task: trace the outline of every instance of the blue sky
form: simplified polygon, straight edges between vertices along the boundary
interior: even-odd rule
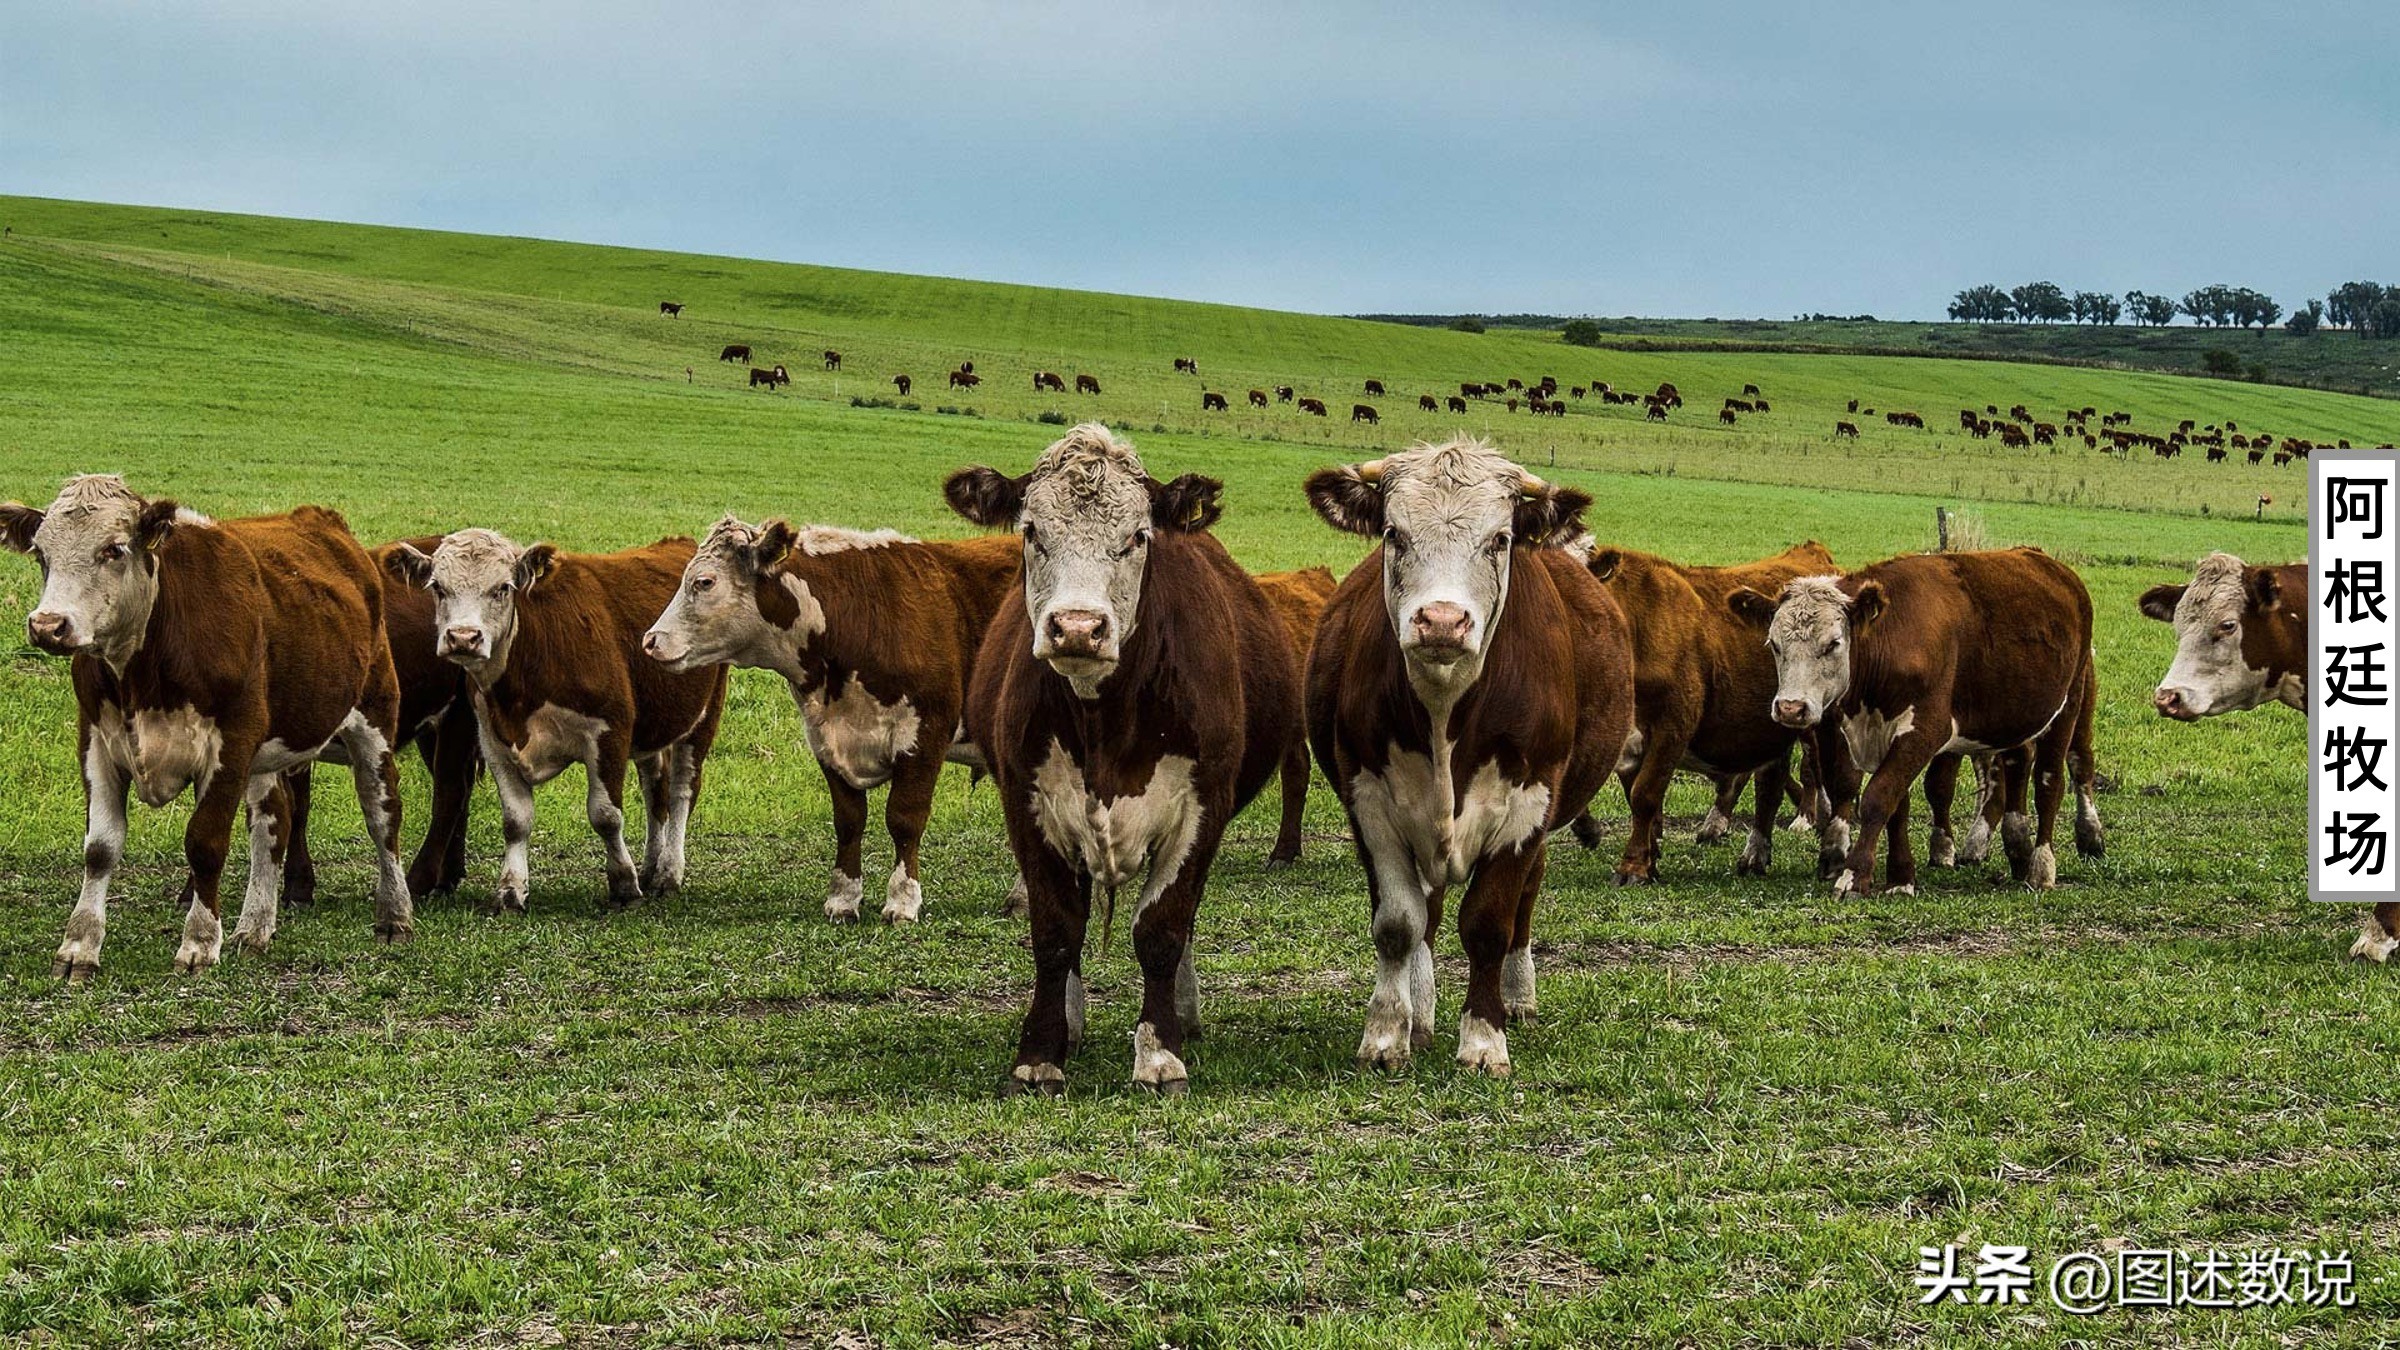
[[[1465,5],[1180,3],[811,5],[384,3],[63,4],[0,0],[0,191],[566,238],[1306,309],[1770,316],[1813,310],[1933,318],[1963,285],[2051,278],[2070,288],[2183,290],[2212,281],[2254,286],[2290,303],[2356,277],[2400,282],[2400,5],[2198,3]]]

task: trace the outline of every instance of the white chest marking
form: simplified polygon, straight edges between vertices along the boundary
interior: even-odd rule
[[[1406,849],[1423,884],[1430,889],[1466,882],[1477,860],[1489,854],[1518,848],[1539,836],[1548,816],[1551,792],[1545,784],[1522,785],[1503,780],[1497,762],[1487,761],[1474,775],[1463,794],[1454,794],[1449,777],[1433,756],[1394,749],[1382,774],[1361,773],[1353,780],[1352,798],[1369,838],[1392,838]]]
[[[909,699],[903,697],[888,704],[879,701],[854,677],[839,698],[827,700],[821,688],[800,700],[805,730],[812,752],[854,787],[864,790],[882,786],[891,779],[897,760],[917,748],[921,720]]]
[[[1872,709],[1863,707],[1857,713],[1844,715],[1842,733],[1855,764],[1864,772],[1871,773],[1880,767],[1896,741],[1914,730],[1915,709],[1912,705],[1896,716],[1888,718]]]
[[[130,778],[138,797],[147,805],[161,808],[192,784],[203,796],[221,764],[222,736],[214,719],[199,714],[189,706],[168,711],[140,709],[128,723],[119,707],[104,703],[92,726],[93,743]]]
[[[527,718],[523,741],[510,746],[520,772],[530,783],[545,783],[571,765],[589,762],[597,757],[599,738],[609,730],[607,722],[547,702]]]
[[[1032,796],[1036,823],[1047,843],[1063,856],[1077,861],[1097,884],[1117,887],[1147,866],[1150,872],[1143,896],[1144,905],[1175,878],[1199,831],[1202,812],[1193,781],[1194,759],[1176,754],[1161,757],[1142,793],[1104,800],[1092,792],[1081,767],[1054,738],[1052,750],[1036,770]]]

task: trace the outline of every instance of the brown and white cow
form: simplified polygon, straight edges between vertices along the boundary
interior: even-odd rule
[[[1665,795],[1678,768],[1703,773],[1721,785],[1755,774],[1754,814],[1747,841],[1736,863],[1736,875],[1764,874],[1771,858],[1774,821],[1785,794],[1792,747],[1800,732],[1776,723],[1770,714],[1777,669],[1756,632],[1728,609],[1727,598],[1742,588],[1772,594],[1798,575],[1839,575],[1831,554],[1813,539],[1764,560],[1728,567],[1685,567],[1654,555],[1614,547],[1594,550],[1589,565],[1628,618],[1635,652],[1635,728],[1620,766],[1631,812],[1630,835],[1615,874],[1618,885],[1655,881]]]
[[[308,505],[283,515],[217,522],[165,500],[144,500],[113,474],[70,479],[48,510],[0,504],[0,527],[10,548],[37,556],[43,570],[42,596],[27,621],[29,640],[47,653],[71,655],[87,813],[83,885],[53,967],[56,976],[80,982],[98,971],[110,880],[124,848],[128,787],[147,805],[162,808],[193,787],[197,803],[184,834],[187,910],[174,968],[188,974],[218,963],[222,942],[220,880],[237,807],[250,808],[250,872],[234,935],[237,946],[264,953],[277,924],[277,870],[288,838],[290,807],[282,773],[320,757],[349,764],[377,859],[375,933],[390,943],[413,935],[413,909],[397,853],[401,805],[393,749],[398,691],[381,629],[383,591],[372,563],[336,512]]]
[[[1226,824],[1275,772],[1299,733],[1298,669],[1286,630],[1259,587],[1207,530],[1220,514],[1221,483],[1193,473],[1163,484],[1149,476],[1133,448],[1099,424],[1082,424],[1046,449],[1030,472],[1013,478],[985,466],[958,470],[944,484],[949,505],[976,524],[1017,527],[1024,555],[1023,588],[1004,603],[979,652],[969,704],[970,737],[987,752],[1000,791],[1011,847],[1028,888],[1036,984],[1006,1091],[1059,1093],[1084,1024],[1083,948],[1094,894],[1104,895],[1111,920],[1118,890],[1144,873],[1131,927],[1145,991],[1133,1042],[1133,1081],[1158,1091],[1183,1092],[1189,1075],[1181,1052],[1199,1017],[1190,948],[1194,917]]]
[[[837,923],[857,920],[863,899],[862,845],[872,789],[889,786],[884,818],[896,852],[881,916],[888,922],[915,922],[923,902],[918,849],[944,762],[950,758],[980,766],[982,758],[957,740],[973,658],[996,609],[1017,584],[1021,551],[1013,538],[923,542],[886,530],[866,532],[773,520],[754,527],[729,516],[714,525],[687,565],[675,594],[642,640],[650,658],[679,673],[722,664],[770,670],[786,678],[800,710],[808,743],[827,779],[836,833],[836,861],[823,912]]]
[[[2308,653],[2307,565],[2253,566],[2230,554],[2217,551],[2200,560],[2190,583],[2153,586],[2139,598],[2142,614],[2173,625],[2178,639],[2175,656],[2154,694],[2153,705],[2162,716],[2189,722],[2275,703],[2305,712]],[[2400,903],[2384,902],[2368,911],[2348,955],[2384,964],[2400,951]]]
[[[578,763],[586,769],[586,817],[605,848],[610,903],[621,904],[680,887],[684,872],[686,825],[700,788],[702,764],[717,732],[729,672],[721,666],[671,674],[641,653],[642,634],[673,596],[695,546],[681,537],[611,554],[567,554],[544,542],[523,548],[490,529],[466,529],[445,536],[431,554],[402,543],[387,560],[395,575],[432,590],[441,656],[463,668],[471,681],[483,758],[500,796],[505,853],[494,905],[519,912],[526,908],[534,788]],[[643,866],[638,874],[623,836],[623,782],[629,760],[640,774],[648,832]]]
[[[476,720],[465,672],[438,654],[431,594],[415,586],[389,583],[383,587],[383,626],[399,689],[399,733],[404,740],[413,741],[428,770],[433,789],[427,833],[407,871],[408,886],[415,899],[454,892],[464,879],[466,828],[472,791],[480,766]],[[282,901],[304,906],[314,899],[315,873],[308,835],[312,796],[310,767],[305,764],[285,774],[292,810],[289,846],[284,863]],[[369,551],[381,577],[389,575],[389,558],[401,545],[393,542]],[[403,542],[426,552],[438,546],[440,536],[426,536]]]
[[[1303,569],[1257,575],[1257,582],[1284,625],[1296,660],[1304,663],[1325,608],[1336,590],[1336,581],[1328,567],[1316,566]],[[1270,869],[1298,861],[1302,851],[1302,826],[1311,770],[1309,752],[1305,738],[1296,736],[1281,771],[1281,816],[1277,839],[1267,861]]]
[[[1481,441],[1465,437],[1311,475],[1306,488],[1313,507],[1333,527],[1381,542],[1343,581],[1322,622],[1308,665],[1308,729],[1316,757],[1341,796],[1368,879],[1378,970],[1357,1055],[1363,1065],[1400,1066],[1432,1041],[1436,1003],[1431,943],[1447,887],[1464,886],[1458,929],[1471,966],[1456,1051],[1461,1064],[1499,1076],[1511,1070],[1504,1026],[1536,1007],[1530,931],[1551,829],[1579,814],[1617,762],[1633,723],[1632,646],[1623,613],[1577,555],[1558,545],[1577,539],[1588,494],[1543,483]]]
[[[1778,671],[1771,716],[1794,731],[1822,727],[1819,758],[1838,806],[1851,768],[1865,775],[1854,839],[1834,838],[1844,854],[1835,894],[1873,892],[1875,844],[1889,826],[1888,884],[1894,892],[1914,894],[1916,866],[1905,829],[1909,792],[1917,777],[1942,756],[1997,751],[2005,775],[2003,837],[2014,878],[2037,890],[2055,886],[2056,864],[2051,844],[2057,806],[2069,782],[2069,753],[2088,717],[2092,688],[2092,606],[2080,577],[2036,548],[1916,555],[1887,560],[1839,578],[1802,576],[1786,584],[1776,602],[1746,588],[1728,598],[1734,611],[1764,631]],[[2026,795],[2029,777],[2039,778],[2034,820],[2028,829]]]

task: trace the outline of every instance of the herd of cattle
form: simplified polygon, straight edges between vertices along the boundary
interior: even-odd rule
[[[732,666],[785,676],[832,796],[837,847],[825,915],[860,915],[868,791],[883,786],[895,852],[882,917],[913,921],[924,899],[917,849],[943,762],[971,764],[997,780],[1037,974],[1008,1089],[1056,1093],[1084,1027],[1083,953],[1095,905],[1105,934],[1125,891],[1143,985],[1133,1080],[1179,1092],[1197,1016],[1193,920],[1228,821],[1274,776],[1284,785],[1275,861],[1294,859],[1312,758],[1337,789],[1370,890],[1377,973],[1357,1056],[1370,1065],[1402,1065],[1434,1038],[1433,938],[1452,887],[1469,970],[1456,1058],[1493,1075],[1509,1072],[1506,1026],[1536,1008],[1531,929],[1554,829],[1597,838],[1586,808],[1613,775],[1632,808],[1616,881],[1656,880],[1664,796],[1678,769],[1717,781],[1719,834],[1748,779],[1755,803],[1736,873],[1765,873],[1786,795],[1820,835],[1819,868],[1840,893],[1876,890],[1914,892],[1910,789],[1924,778],[1934,866],[1980,862],[1996,835],[2017,881],[2054,885],[2053,824],[2070,789],[2079,851],[2105,847],[2093,795],[2093,604],[2076,573],[2035,549],[1901,556],[1846,571],[1814,541],[1739,567],[1700,567],[1594,542],[1582,517],[1591,500],[1466,437],[1313,473],[1304,494],[1323,521],[1374,546],[1339,584],[1326,569],[1253,577],[1213,536],[1223,485],[1197,473],[1161,483],[1105,425],[1083,424],[1046,448],[1026,473],[967,467],[941,486],[952,510],[997,534],[954,541],[724,517],[705,534],[606,554],[572,553],[471,528],[363,549],[330,509],[220,522],[101,474],[73,478],[47,509],[0,504],[6,543],[41,563],[30,642],[71,661],[87,807],[83,881],[54,969],[70,981],[96,973],[130,790],[154,808],[193,790],[178,971],[210,967],[222,950],[220,883],[238,807],[248,809],[249,873],[233,935],[238,947],[267,949],[282,901],[306,902],[315,886],[305,837],[312,763],[348,766],[377,858],[373,931],[386,942],[411,938],[414,901],[461,885],[468,800],[480,769],[496,786],[505,842],[493,907],[523,909],[536,787],[579,764],[613,904],[676,889]],[[2251,567],[2220,553],[2141,602],[2179,635],[2156,711],[2185,720],[2301,697],[2305,569]],[[434,783],[430,828],[403,870],[396,752],[405,740],[425,757]],[[2380,961],[2400,947],[2400,907],[2379,908],[2352,953]],[[625,840],[624,780],[630,764],[647,805],[641,862]],[[1982,783],[1964,842],[1953,835],[1952,797],[1967,758]]]

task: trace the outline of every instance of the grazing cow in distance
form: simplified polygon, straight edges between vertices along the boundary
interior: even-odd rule
[[[1743,394],[1746,396],[1755,397],[1760,395],[1761,391],[1758,385],[1754,383],[1746,383],[1743,387]]]
[[[2265,450],[2253,448],[2247,452],[2246,456],[2248,464],[2255,465],[2260,464],[2265,458],[2267,453]]]
[[[1570,393],[1573,398],[1580,401],[1586,397],[1586,390],[1585,386],[1580,385],[1570,386]]]
[[[398,735],[416,746],[432,782],[431,817],[423,840],[405,877],[413,900],[454,892],[464,879],[466,826],[472,792],[480,768],[477,727],[465,673],[438,655],[432,596],[417,587],[383,583],[382,624],[398,687]],[[308,836],[312,794],[310,766],[302,765],[284,772],[292,810],[282,878],[282,904],[305,906],[314,901],[316,877]],[[386,575],[387,560],[401,545],[392,542],[369,551],[379,577]],[[439,535],[401,541],[422,550],[438,546]]]
[[[1064,393],[1067,389],[1062,377],[1055,373],[1046,371],[1036,371],[1031,378],[1034,392],[1051,391]]]
[[[1523,382],[1519,379],[1513,377],[1506,380],[1505,387],[1507,390],[1518,391],[1523,389]]]
[[[1364,422],[1370,424],[1379,424],[1379,417],[1376,409],[1371,406],[1363,404],[1354,404],[1350,420],[1353,424]]]
[[[1668,414],[1667,405],[1662,402],[1650,402],[1647,407],[1646,416],[1648,420],[1663,421],[1667,420]]]
[[[1296,662],[1305,662],[1324,610],[1336,589],[1336,579],[1327,567],[1317,566],[1291,571],[1259,574],[1255,580],[1287,630]],[[1305,737],[1296,737],[1281,769],[1281,825],[1267,864],[1271,869],[1297,861],[1302,853],[1302,826],[1310,776],[1310,759]]]
[[[975,374],[975,363],[971,360],[963,360],[957,369],[968,374]]]
[[[1727,426],[1735,425],[1739,419],[1736,413],[1730,406],[1720,410],[1720,422]]]
[[[661,301],[659,305],[659,314],[668,317],[679,317],[684,307],[680,302]]]
[[[1174,361],[1174,370],[1180,373],[1188,373],[1196,376],[1199,374],[1196,359],[1178,357]]]
[[[1468,411],[1466,400],[1458,396],[1448,396],[1445,401],[1446,410],[1453,413],[1464,414]]]
[[[2206,451],[2206,460],[2211,463],[2224,462],[2228,457],[2228,453],[2224,448],[2213,446]]]
[[[888,530],[858,531],[772,520],[755,527],[728,515],[714,525],[685,568],[674,595],[642,638],[645,653],[668,672],[683,673],[724,665],[771,670],[786,680],[802,715],[803,731],[832,797],[837,854],[823,912],[835,923],[858,919],[864,895],[863,844],[871,790],[889,785],[884,817],[895,854],[881,915],[887,923],[916,922],[924,899],[918,849],[945,760],[983,767],[975,748],[956,741],[975,653],[995,611],[1019,581],[1021,542],[1002,536],[924,543]]]
[[[1288,385],[1277,385],[1274,391],[1278,402],[1290,403],[1293,399],[1294,393],[1293,387]]]
[[[1859,435],[1859,428],[1854,424],[1846,420],[1837,420],[1833,433],[1836,439],[1845,437],[1856,439]]]
[[[839,351],[831,349],[825,349],[822,353],[823,366],[826,371],[839,371],[842,366],[842,355]]]
[[[1418,405],[1421,411],[1436,412],[1440,411],[1440,406],[1435,397],[1429,394],[1420,395]]]
[[[752,348],[747,344],[729,344],[721,350],[720,361],[745,364],[753,358]]]
[[[1672,382],[1662,382],[1653,396],[1662,403],[1679,408],[1683,401],[1677,388]]]
[[[948,379],[949,387],[953,389],[971,389],[978,385],[981,377],[965,366],[949,372]]]
[[[1761,398],[1753,400],[1754,411],[1762,414],[1771,412],[1771,406],[1767,400]]]
[[[906,374],[898,374],[893,377],[892,382],[901,397],[909,396],[912,386],[911,377]]]
[[[282,515],[218,522],[164,499],[143,499],[114,474],[71,478],[48,509],[0,504],[0,540],[42,565],[40,596],[26,622],[27,641],[46,654],[70,656],[87,814],[82,886],[53,965],[53,977],[80,983],[98,972],[106,925],[108,889],[125,844],[128,789],[151,808],[165,807],[192,787],[197,801],[185,827],[182,932],[173,967],[192,974],[219,962],[223,937],[220,883],[237,809],[248,807],[250,855],[246,887],[234,932],[236,946],[263,954],[276,930],[279,874],[290,832],[290,802],[283,775],[334,749],[349,765],[375,855],[374,930],[381,942],[406,942],[413,934],[413,905],[398,855],[401,804],[396,762],[398,688],[383,628],[383,593],[372,562],[337,513],[310,505]]]
[[[1266,391],[1258,389],[1252,389],[1247,392],[1250,406],[1262,408],[1268,407],[1270,402]]]
[[[1859,414],[1859,400],[1855,398],[1848,399],[1846,410],[1852,414]]]
[[[1208,410],[1225,411],[1228,407],[1227,401],[1223,395],[1219,393],[1204,391],[1202,405],[1204,411]]]
[[[1912,411],[1890,411],[1885,414],[1886,422],[1898,427],[1911,427],[1924,430],[1924,422],[1922,416]]]
[[[1100,382],[1094,377],[1087,374],[1077,374],[1075,381],[1076,393],[1098,395],[1102,393]]]
[[[790,378],[784,366],[779,364],[770,370],[753,367],[749,372],[749,387],[754,388],[764,385],[771,389],[790,383]]]
[[[1303,411],[1312,415],[1323,417],[1329,415],[1326,406],[1321,399],[1303,397],[1298,400],[1297,406]]]
[[[684,877],[686,827],[722,710],[728,673],[723,665],[671,675],[642,653],[643,632],[672,598],[695,548],[690,539],[669,539],[612,554],[567,554],[544,542],[522,548],[492,530],[470,529],[448,534],[430,554],[403,543],[385,561],[398,579],[432,590],[441,655],[464,669],[472,685],[484,760],[500,797],[505,854],[493,907],[522,912],[527,904],[534,788],[578,763],[585,769],[586,817],[605,850],[609,902],[617,906],[679,888]],[[638,873],[624,838],[623,783],[629,762],[637,769],[648,813],[645,855]]]
[[[1521,400],[1512,397],[1504,401],[1506,410],[1511,413],[1517,412]]]
[[[1023,584],[1006,597],[980,648],[969,699],[968,730],[991,762],[1012,850],[1027,886],[1035,987],[1005,1092],[1063,1093],[1067,1059],[1084,1035],[1083,957],[1093,902],[1100,901],[1105,943],[1121,889],[1141,877],[1130,926],[1144,991],[1133,1040],[1132,1081],[1160,1093],[1182,1093],[1189,1079],[1183,1051],[1200,1018],[1191,947],[1195,914],[1227,823],[1275,774],[1300,732],[1298,664],[1286,629],[1258,585],[1208,532],[1221,513],[1221,483],[1193,473],[1164,484],[1149,476],[1134,448],[1100,425],[1084,424],[1047,448],[1029,473],[1012,478],[985,466],[958,470],[944,484],[945,499],[964,518],[990,528],[1015,526],[1024,540]]]
[[[1362,1065],[1399,1067],[1432,1042],[1437,1000],[1432,948],[1445,890],[1462,888],[1457,927],[1471,967],[1459,1027],[1458,1062],[1497,1077],[1511,1072],[1505,1026],[1536,1011],[1530,932],[1552,828],[1578,816],[1617,762],[1633,725],[1632,652],[1624,614],[1566,544],[1579,538],[1588,494],[1543,483],[1481,441],[1463,437],[1438,446],[1421,444],[1382,460],[1318,471],[1306,483],[1311,506],[1334,528],[1381,542],[1343,581],[1323,619],[1307,670],[1308,733],[1317,758],[1341,797],[1368,880],[1378,972],[1357,1054]]]
[[[2056,865],[2051,843],[2057,808],[2070,780],[2070,755],[2078,741],[2088,747],[2094,684],[2091,601],[2080,577],[2036,548],[1916,555],[1887,560],[1841,577],[1802,577],[1787,583],[1776,601],[1747,588],[1727,598],[1733,611],[1764,632],[1777,669],[1773,720],[1797,732],[1819,727],[1820,764],[1837,806],[1849,798],[1860,774],[1856,835],[1844,842],[1838,821],[1828,835],[1828,852],[1844,852],[1834,893],[1872,893],[1876,844],[1889,826],[1888,886],[1897,893],[1914,893],[1915,863],[1906,828],[1910,786],[1939,758],[1958,753],[1998,751],[2004,775],[2003,839],[2014,878],[2037,891],[2056,885]],[[2096,856],[2101,845],[2087,750],[2072,770],[2080,801],[2076,832],[2079,847]],[[2032,827],[2028,828],[2026,793],[2029,782],[2038,784]]]
[[[1486,393],[1486,386],[1480,383],[1462,382],[1459,387],[1461,398],[1483,398]]]
[[[1382,396],[1386,392],[1382,381],[1378,379],[1369,379],[1364,382],[1363,392],[1371,396]]]

